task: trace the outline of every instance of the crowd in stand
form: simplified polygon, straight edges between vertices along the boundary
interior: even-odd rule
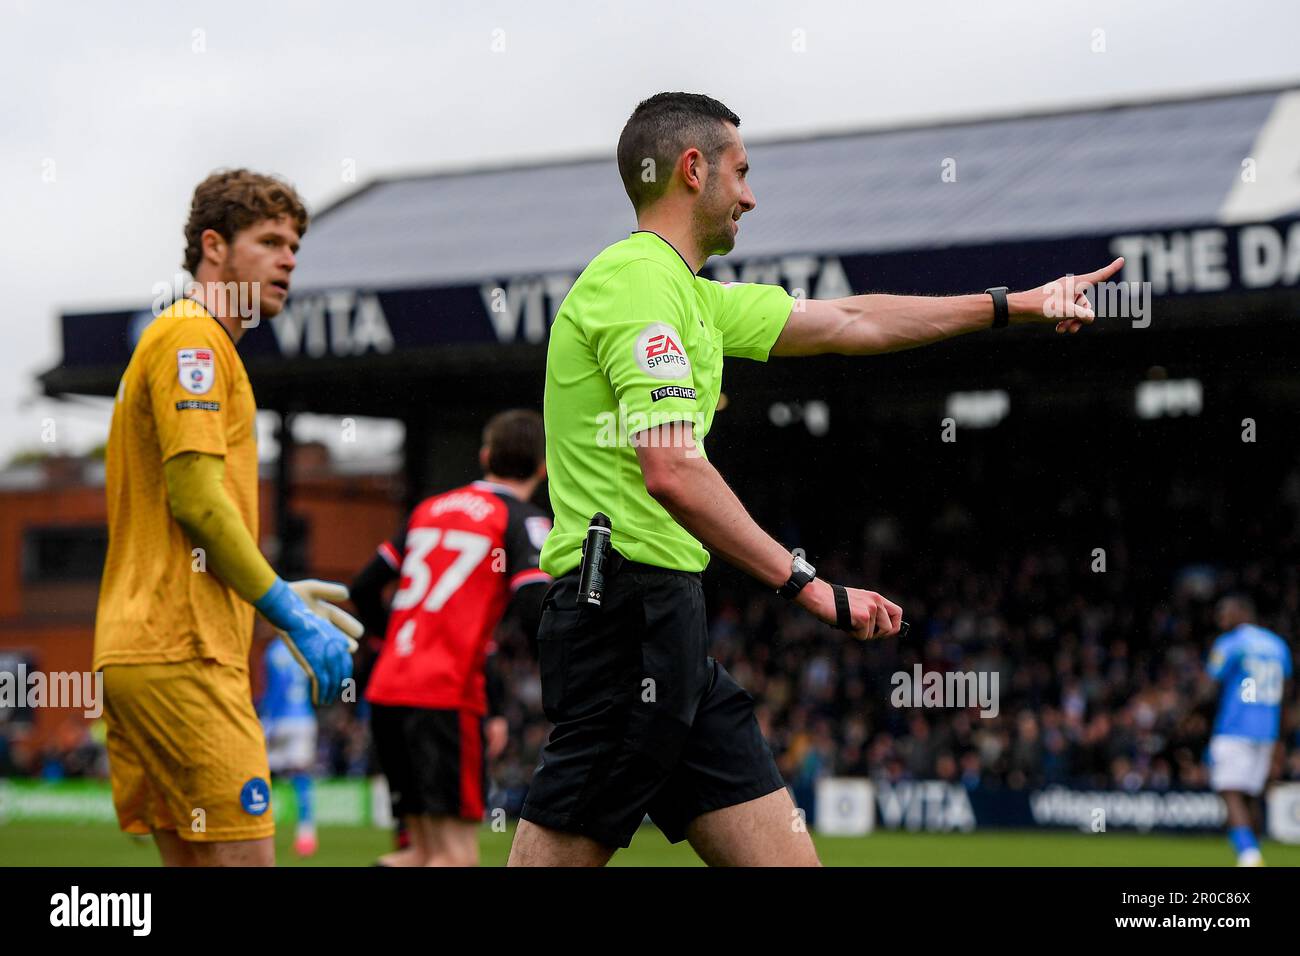
[[[712,653],[759,702],[759,719],[788,782],[801,794],[822,775],[856,775],[888,780],[939,779],[974,788],[1037,788],[1052,784],[1121,790],[1203,788],[1209,783],[1204,758],[1218,700],[1216,686],[1204,674],[1205,657],[1214,636],[1211,595],[1234,581],[1192,568],[1177,580],[1169,598],[1142,616],[1113,600],[1098,599],[1072,587],[1073,562],[1059,551],[1026,554],[1008,578],[958,564],[905,607],[915,623],[909,639],[858,643],[750,585],[715,596]],[[507,788],[524,786],[547,732],[535,669],[523,641],[505,639],[498,659],[507,682],[512,744],[497,769],[498,783]],[[923,673],[967,672],[996,690],[992,708],[970,699],[966,708],[898,706],[896,688],[911,680],[918,664]],[[1296,633],[1300,592],[1295,566],[1246,569],[1247,578],[1273,573],[1284,603],[1268,620],[1287,638]],[[1281,777],[1300,780],[1300,707],[1294,696],[1287,710]],[[1064,601],[1043,600],[1058,591],[1070,594]]]
[[[1251,512],[1249,501],[1225,509],[1214,501],[1215,476],[1170,484],[1160,523],[1102,500],[1092,548],[1087,535],[1035,536],[991,546],[986,524],[948,509],[923,530],[926,550],[863,547],[856,563],[847,550],[817,562],[824,578],[876,588],[902,604],[913,628],[908,638],[858,643],[728,570],[710,570],[705,583],[712,615],[712,653],[756,699],[762,727],[795,794],[805,796],[823,775],[857,775],[886,780],[939,779],[974,788],[1037,788],[1053,784],[1128,790],[1206,787],[1204,755],[1217,705],[1216,689],[1203,670],[1214,637],[1213,602],[1224,590],[1239,589],[1255,595],[1262,623],[1293,643],[1300,634],[1300,468],[1291,467],[1269,507]],[[493,779],[509,806],[520,801],[550,727],[543,716],[535,659],[519,627],[509,619],[500,627],[496,665],[504,686],[511,743],[493,768]],[[105,774],[102,739],[77,722],[42,751],[31,746],[24,723],[0,724],[0,775],[60,777]],[[913,675],[918,664],[923,672],[967,672],[997,678],[996,706],[897,707],[895,674]],[[340,705],[322,715],[319,771],[335,775],[364,775],[372,770],[364,705]],[[1300,701],[1291,682],[1277,772],[1282,779],[1300,779]],[[1172,532],[1185,520],[1196,521],[1198,546],[1180,549]],[[890,530],[868,527],[863,540],[888,543]],[[1222,555],[1214,564],[1190,555]],[[1085,515],[1072,526],[1090,527]]]

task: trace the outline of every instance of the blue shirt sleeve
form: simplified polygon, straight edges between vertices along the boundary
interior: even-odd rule
[[[1211,647],[1206,666],[1206,670],[1210,677],[1217,681],[1221,681],[1235,654],[1234,642],[1230,636],[1226,635],[1217,639]]]

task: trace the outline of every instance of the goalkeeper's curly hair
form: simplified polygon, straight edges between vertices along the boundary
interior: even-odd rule
[[[305,235],[309,218],[304,204],[292,186],[277,178],[243,169],[216,171],[195,188],[189,217],[185,229],[186,248],[183,266],[193,276],[202,258],[201,235],[207,229],[213,229],[228,242],[232,242],[236,233],[264,219],[286,216],[293,220],[299,236]]]

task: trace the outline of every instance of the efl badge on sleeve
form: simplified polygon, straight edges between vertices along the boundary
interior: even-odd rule
[[[207,348],[178,349],[177,355],[179,383],[190,393],[200,395],[209,393],[215,381],[215,366],[213,351]]]

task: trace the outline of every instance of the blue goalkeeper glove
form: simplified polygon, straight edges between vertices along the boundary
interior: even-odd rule
[[[313,581],[287,583],[278,577],[275,582],[253,606],[283,635],[287,647],[310,678],[312,705],[319,707],[333,702],[338,696],[344,683],[352,674],[351,652],[357,645],[340,627],[356,623],[354,619],[324,600],[326,596],[340,600],[348,597],[345,586]],[[326,613],[335,623],[326,619]]]

